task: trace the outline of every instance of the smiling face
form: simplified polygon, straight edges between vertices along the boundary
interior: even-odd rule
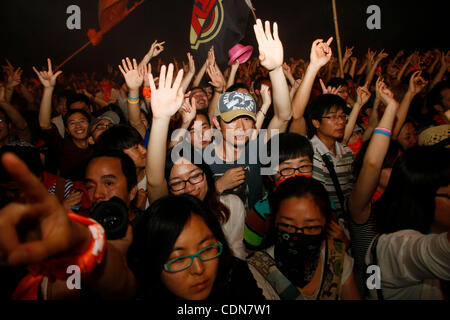
[[[279,180],[288,178],[293,176],[297,174],[301,174],[311,178],[312,174],[312,164],[311,160],[309,156],[301,156],[296,158],[283,161],[278,167],[276,172],[273,177],[275,182],[279,181]],[[298,170],[291,170],[296,169]]]
[[[216,278],[219,264],[219,258],[215,258],[207,261],[201,261],[197,256],[190,267],[181,271],[172,273],[164,270],[161,273],[161,280],[168,290],[177,297],[184,300],[204,300],[210,295]],[[197,253],[201,250],[207,247],[218,243],[215,237],[202,218],[193,213],[187,222],[183,230],[178,237],[170,254],[167,262],[178,257]]]
[[[201,169],[184,158],[181,158],[176,161],[171,170],[168,185],[172,194],[177,195],[188,194],[193,196],[203,201],[205,198],[208,191],[208,187],[207,180],[204,173]],[[189,179],[191,181],[185,181]]]
[[[137,144],[128,149],[124,149],[123,152],[129,156],[133,161],[137,169],[138,168],[145,168],[146,164],[146,160],[147,150],[142,144]]]
[[[67,130],[72,139],[77,140],[83,140],[87,139],[88,135],[89,120],[81,113],[76,112],[67,118]]]
[[[191,143],[198,149],[202,149],[209,145],[212,139],[211,134],[211,128],[209,122],[204,114],[197,114],[193,122],[189,128]]]
[[[224,141],[236,147],[243,147],[249,140],[253,130],[251,130],[255,128],[255,121],[250,117],[246,116],[242,116],[236,118],[229,122],[226,122],[220,119],[220,130]]]
[[[208,106],[208,99],[207,95],[202,89],[198,88],[191,91],[191,99],[194,99],[196,103],[196,109],[199,110],[206,109]]]

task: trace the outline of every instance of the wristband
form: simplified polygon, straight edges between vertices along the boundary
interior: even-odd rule
[[[392,131],[390,129],[382,127],[377,127],[376,126],[375,131],[381,131],[386,132],[390,134],[392,134]]]
[[[143,90],[143,96],[146,98],[151,98],[151,89],[149,88],[144,87]]]
[[[86,252],[77,255],[69,256],[65,256],[58,258],[52,258],[40,264],[30,266],[30,272],[35,275],[38,274],[46,276],[52,279],[66,280],[69,274],[67,272],[67,268],[72,265],[80,267],[82,279],[90,274],[94,268],[102,262],[106,248],[106,236],[103,228],[99,223],[92,219],[86,218],[70,212],[68,215],[71,220],[88,227],[92,238],[90,245]]]
[[[135,98],[133,98],[129,96],[128,95],[128,100],[134,100],[132,101],[137,100],[139,100],[139,96]]]
[[[132,100],[128,99],[128,103],[131,104],[138,104],[139,102],[139,100]]]
[[[379,130],[375,130],[374,133],[375,134],[381,134],[387,136],[389,139],[391,136],[391,134],[387,132]]]
[[[220,94],[223,94],[224,91],[222,90],[217,90],[217,88],[214,88],[214,91]]]

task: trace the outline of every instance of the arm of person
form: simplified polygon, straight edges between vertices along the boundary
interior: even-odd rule
[[[181,84],[183,74],[183,70],[179,71],[177,76],[172,86],[174,66],[170,64],[166,71],[166,66],[162,65],[159,80],[158,88],[157,90],[152,74],[149,75],[150,85],[152,93],[151,104],[153,119],[148,147],[146,171],[149,197],[149,202],[152,203],[159,198],[168,194],[167,184],[164,177],[164,173],[167,142],[167,136],[169,127],[170,119],[178,110],[182,104],[184,96],[182,91]]]
[[[371,84],[376,70],[382,59],[386,58],[388,55],[387,53],[383,52],[385,50],[383,49],[377,56],[366,77],[365,83],[369,85]]]
[[[294,86],[295,82],[295,80],[292,74],[292,69],[285,61],[282,66],[283,72],[287,80],[291,86]]]
[[[435,85],[441,81],[448,68],[450,65],[450,52],[449,50],[445,56],[442,52],[441,59],[441,66],[438,72],[434,78],[433,79],[428,89],[430,92]]]
[[[431,75],[434,73],[435,68],[439,61],[441,57],[441,52],[437,49],[434,50],[435,54],[435,58],[429,67],[428,67],[427,72],[430,76]]]
[[[306,126],[296,126],[296,124],[301,123],[307,124],[304,120],[304,115],[306,107],[309,101],[311,92],[316,76],[320,69],[330,61],[332,55],[332,51],[330,45],[334,38],[330,37],[326,43],[322,39],[318,39],[313,42],[310,55],[310,62],[307,68],[299,88],[296,93],[293,99],[292,104],[293,120],[290,131],[305,135],[306,135]],[[293,128],[297,127],[297,129]]]
[[[260,90],[263,102],[261,107],[256,116],[256,121],[255,128],[256,126],[256,130],[258,133],[262,126],[268,110],[269,110],[272,101],[270,91],[268,86],[263,84],[262,86],[261,84],[261,90]]]
[[[227,89],[233,85],[234,85],[237,71],[238,71],[240,65],[238,60],[236,60],[234,64],[231,67],[230,74],[227,80],[226,89]]]
[[[127,58],[122,60],[122,66],[119,65],[119,68],[123,75],[127,84],[129,92],[128,103],[128,118],[130,123],[140,134],[143,138],[145,135],[146,129],[140,118],[140,98],[139,89],[142,85],[144,77],[144,72],[141,70],[147,66],[144,65],[142,69],[138,69],[137,61],[134,58],[132,64],[130,60],[131,59]]]
[[[415,96],[426,86],[428,82],[424,80],[421,76],[421,71],[417,71],[410,77],[409,87],[401,102],[398,110],[395,124],[392,135],[393,139],[397,139],[398,135],[399,134],[407,116],[411,103]]]
[[[148,64],[152,58],[157,57],[163,50],[164,52],[164,47],[165,41],[161,42],[158,43],[156,39],[152,44],[148,52],[141,61],[138,66],[138,69],[140,69]]]
[[[189,87],[190,84],[195,74],[195,63],[193,58],[191,54],[188,51],[187,55],[188,59],[188,71],[183,78],[182,83],[183,93],[185,93]]]
[[[370,91],[368,90],[367,86],[363,86],[365,87],[359,87],[357,90],[357,100],[353,107],[351,112],[347,123],[345,128],[343,142],[345,144],[347,144],[353,132],[354,127],[360,110],[364,104],[368,101],[371,95]]]
[[[39,72],[34,66],[33,69],[38,76],[41,83],[44,87],[44,90],[39,111],[39,124],[42,129],[51,129],[51,114],[52,108],[51,104],[53,91],[55,86],[57,77],[63,72],[58,70],[54,75],[52,68],[52,64],[50,59],[47,59],[48,65],[48,71],[43,71]]]
[[[208,107],[208,115],[211,121],[214,117],[215,113],[215,109],[218,103],[220,96],[225,92],[226,82],[224,77],[218,66],[215,61],[214,52],[210,50],[211,59],[210,57],[211,64],[210,62],[207,68],[207,73],[211,80],[209,82],[214,88],[214,93]]]
[[[416,57],[417,53],[416,52],[408,56],[408,57],[400,70],[397,75],[397,81],[400,82],[407,68],[411,62],[415,55]]]
[[[362,168],[354,188],[351,193],[348,203],[350,213],[352,218],[355,223],[362,224],[366,222],[370,215],[370,205],[372,197],[379,183],[379,178],[381,171],[382,165],[388,149],[391,138],[383,134],[373,134],[363,160]],[[383,116],[378,126],[391,130],[394,122],[398,107],[398,102],[393,99],[393,94],[380,79],[377,82],[377,87],[380,97],[387,106]]]
[[[12,96],[16,87],[20,84],[21,84],[21,76],[23,71],[22,71],[20,67],[16,70],[14,72],[14,68],[9,63],[9,66],[13,69],[9,69],[10,71],[7,75],[6,88],[6,92],[5,97],[7,102],[11,102]]]
[[[349,73],[350,77],[353,79],[355,76],[356,67],[357,63],[357,59],[356,57],[352,57],[351,60],[351,65]]]
[[[339,76],[343,78],[344,78],[345,73],[347,73],[349,66],[347,63],[351,56],[352,56],[354,47],[350,47],[352,48],[346,48],[343,60],[344,72],[344,74],[341,74],[339,69]]]
[[[12,123],[15,127],[20,138],[26,141],[31,142],[31,133],[27,123],[19,111],[4,99],[4,94],[5,88],[1,86],[0,91],[0,106],[10,119]]]
[[[287,82],[283,72],[282,66],[284,57],[282,41],[281,43],[278,34],[278,27],[277,23],[273,23],[273,34],[271,31],[270,22],[266,20],[264,29],[260,19],[259,18],[254,26],[255,35],[258,43],[260,64],[267,70],[269,71],[269,75],[272,85],[272,96],[274,108],[274,116],[271,120],[268,127],[269,134],[265,137],[269,140],[272,130],[282,132],[286,131],[289,122],[292,116],[291,104]]]

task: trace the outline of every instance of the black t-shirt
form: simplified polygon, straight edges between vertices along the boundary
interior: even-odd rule
[[[234,194],[240,197],[243,202],[247,213],[262,196],[262,185],[260,152],[259,151],[262,146],[261,142],[263,138],[257,138],[252,140],[247,143],[241,156],[236,161],[226,162],[217,156],[212,143],[203,150],[204,161],[209,164],[215,180],[217,180],[224,175],[227,170],[238,167],[244,167],[246,174],[246,180],[242,185],[238,186],[233,189],[225,191],[223,194]]]

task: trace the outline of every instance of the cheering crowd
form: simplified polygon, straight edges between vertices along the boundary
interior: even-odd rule
[[[234,300],[448,299],[450,274],[450,81],[450,54],[437,49],[409,54],[369,50],[358,58],[351,48],[346,48],[341,67],[332,52],[333,38],[314,40],[308,59],[285,58],[276,23],[257,21],[253,28],[259,46],[253,57],[232,57],[226,70],[219,69],[212,46],[199,71],[190,53],[182,63],[162,56],[165,43],[156,41],[141,61],[125,57],[117,68],[108,67],[106,72],[69,74],[53,69],[52,60],[26,77],[6,59],[0,92],[0,275],[2,299],[27,300],[99,299],[208,300],[220,302]]]

